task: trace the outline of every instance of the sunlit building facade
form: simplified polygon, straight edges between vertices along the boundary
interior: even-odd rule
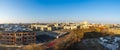
[[[22,45],[31,44],[36,42],[36,36],[35,38],[36,34],[37,33],[30,31],[20,31],[14,32],[10,31],[6,31],[4,32],[0,32],[1,36],[1,41],[0,42],[1,44],[12,45]]]

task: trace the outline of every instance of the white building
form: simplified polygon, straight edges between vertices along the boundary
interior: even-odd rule
[[[55,30],[55,27],[54,27],[50,25],[49,25],[45,24],[47,25],[37,24],[33,24],[35,25],[31,25],[31,27],[33,30],[44,31],[51,31]]]
[[[89,29],[90,24],[86,21],[85,21],[81,23],[80,28],[81,29]]]
[[[80,27],[75,25],[70,25],[68,26],[64,26],[64,29],[76,29]]]

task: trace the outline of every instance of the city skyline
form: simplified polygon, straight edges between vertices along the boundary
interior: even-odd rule
[[[0,23],[34,23],[38,22],[42,23],[46,22],[44,23],[62,22],[76,22],[87,21],[93,23],[116,23],[120,24],[119,20],[120,18],[120,8],[119,4],[120,6],[119,0],[0,0]]]

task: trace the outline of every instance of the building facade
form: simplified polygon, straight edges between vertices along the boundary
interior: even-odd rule
[[[31,27],[33,30],[44,31],[51,31],[55,30],[55,27],[50,25],[31,25]]]
[[[22,45],[31,44],[36,42],[36,33],[31,31],[21,31],[23,32],[19,31],[15,32],[10,31],[6,31],[4,32],[0,32],[1,36],[1,41],[0,42],[1,44],[12,45]]]
[[[70,30],[74,29],[78,29],[80,27],[75,25],[71,25],[69,26],[64,26],[64,29],[72,29]]]

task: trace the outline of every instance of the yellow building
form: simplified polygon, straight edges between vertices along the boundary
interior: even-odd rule
[[[44,31],[51,31],[55,30],[55,27],[54,27],[50,25],[46,25],[36,24],[38,25],[34,24],[36,25],[31,25],[31,27],[33,30]]]

